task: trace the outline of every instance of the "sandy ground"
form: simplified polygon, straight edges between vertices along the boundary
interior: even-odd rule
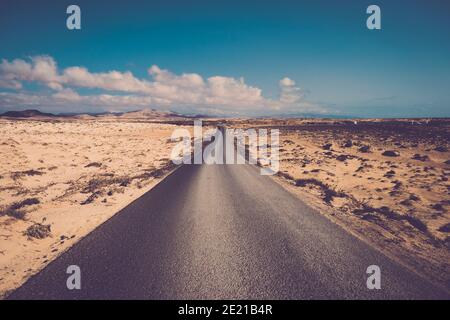
[[[0,126],[0,296],[23,283],[29,276],[35,273],[77,241],[129,203],[150,189],[174,168],[169,158],[173,144],[169,140],[175,126],[166,124],[122,122],[108,122],[81,120],[47,121],[19,121],[0,119]]]
[[[280,172],[274,178],[292,192],[359,237],[371,243],[389,255],[444,287],[450,288],[450,184],[448,180],[450,173],[450,120],[420,121],[379,121],[287,120],[231,121],[233,127],[275,128],[280,130]]]
[[[274,179],[332,220],[389,255],[444,287],[450,288],[450,182],[450,120],[428,122],[390,121],[282,120],[213,120],[213,124],[226,122],[230,127],[275,128],[280,130],[280,171]],[[125,120],[118,121],[76,120],[54,121],[13,121],[2,119],[0,123],[0,237],[0,295],[18,286],[78,240],[130,202],[149,190],[173,168],[169,160],[173,144],[168,141],[175,125]]]

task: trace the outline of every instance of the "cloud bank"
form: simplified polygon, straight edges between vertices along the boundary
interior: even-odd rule
[[[232,115],[310,112],[322,112],[321,107],[305,100],[305,94],[292,79],[285,77],[279,81],[280,94],[278,100],[264,97],[261,89],[245,83],[244,79],[220,76],[214,76],[204,79],[201,75],[194,73],[185,73],[178,75],[154,65],[147,70],[149,78],[139,79],[130,72],[111,71],[96,73],[90,72],[86,67],[74,66],[59,70],[56,62],[51,56],[34,56],[27,60],[17,59],[10,61],[3,59],[0,65],[0,105],[1,109],[14,109],[27,107],[54,107],[66,112],[83,110],[93,112],[106,110],[123,111],[144,108],[168,109],[183,112]],[[96,89],[97,94],[82,95],[78,92],[82,89]],[[38,89],[32,90],[26,89],[26,83],[38,84]]]

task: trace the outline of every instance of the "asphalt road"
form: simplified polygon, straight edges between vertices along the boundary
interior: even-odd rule
[[[183,165],[152,190],[132,203],[75,245],[9,296],[10,299],[332,299],[408,299],[449,298],[446,293],[346,232],[296,198],[266,176],[261,176],[258,169],[249,165]],[[366,286],[366,267],[374,264],[381,267],[381,290],[369,290]],[[66,270],[69,265],[78,265],[81,269],[81,290],[68,290],[66,286]]]

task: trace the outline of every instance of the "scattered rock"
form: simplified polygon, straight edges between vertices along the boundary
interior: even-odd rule
[[[382,153],[383,156],[392,157],[398,157],[400,155],[399,152],[392,150],[387,150]]]
[[[433,149],[436,151],[439,152],[448,152],[448,148],[444,146],[439,146]]]
[[[323,150],[330,150],[332,146],[332,144],[330,143],[326,143],[328,144],[324,144],[322,147]]]
[[[370,146],[365,145],[361,146],[358,150],[359,152],[366,153],[370,152]]]
[[[410,199],[406,199],[402,201],[401,200],[400,204],[408,207],[412,205],[412,203]]]
[[[290,145],[295,144],[294,141],[287,139],[282,142]]]
[[[438,211],[445,211],[444,206],[443,208],[442,204],[438,203],[433,205],[432,204],[431,208]]]
[[[341,162],[346,161],[349,157],[346,155],[340,155],[336,157],[336,160],[341,161]]]
[[[442,232],[446,232],[446,233],[450,232],[450,223],[448,223],[444,225],[439,228],[438,231]]]
[[[347,140],[343,143],[342,147],[347,148],[352,147],[353,145],[353,144],[352,140]]]
[[[401,181],[395,180],[397,181],[393,181],[394,185],[393,188],[394,190],[398,190],[402,187],[403,183]]]
[[[86,168],[91,167],[95,167],[97,168],[102,166],[102,163],[97,162],[93,162],[88,164],[84,167]]]
[[[397,173],[393,170],[389,170],[391,171],[386,172],[384,176],[385,177],[390,178],[392,177]]]
[[[424,162],[429,160],[429,157],[427,155],[423,155],[423,156],[419,154],[414,154],[412,158],[410,159],[422,161]]]
[[[128,179],[124,179],[124,180],[120,182],[119,186],[124,187],[128,186],[130,184],[130,180]]]

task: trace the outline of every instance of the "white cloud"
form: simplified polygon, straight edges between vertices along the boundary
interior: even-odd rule
[[[82,98],[78,93],[73,90],[69,88],[65,88],[53,94],[52,97],[58,100],[63,101],[77,102],[81,100]]]
[[[112,71],[105,73],[90,73],[86,68],[80,67],[71,67],[64,70],[60,78],[61,83],[65,85],[71,86],[93,88],[97,88],[112,91],[132,92],[139,93],[144,93],[148,91],[150,83],[146,81],[142,81],[134,77],[131,72],[126,72]]]
[[[0,81],[8,81],[16,84],[21,82],[19,81],[34,81],[43,83],[52,89],[57,90],[62,89],[62,85],[60,82],[60,78],[57,72],[57,68],[55,60],[48,56],[37,56],[31,58],[31,64],[21,59],[16,59],[11,62],[3,59],[0,65]]]
[[[18,59],[10,61],[3,59],[0,65],[0,88],[12,89],[19,92],[6,92],[0,93],[0,107],[4,108],[23,105],[49,106],[73,108],[77,105],[82,105],[87,108],[99,107],[104,108],[114,108],[114,110],[145,107],[168,108],[175,110],[185,110],[207,112],[215,112],[239,114],[256,113],[265,114],[276,111],[302,112],[320,108],[312,103],[305,101],[303,91],[289,78],[285,77],[279,81],[280,91],[280,96],[278,100],[270,99],[263,96],[262,89],[246,84],[243,78],[236,79],[231,77],[215,76],[204,79],[201,75],[194,73],[185,73],[178,75],[154,65],[148,69],[149,79],[138,79],[130,72],[111,71],[98,73],[90,72],[87,68],[79,66],[69,67],[59,71],[55,60],[48,56],[35,56],[28,60]],[[53,93],[45,93],[27,92],[23,90],[23,82],[33,82],[38,83],[50,89]],[[106,92],[94,95],[81,95],[75,90],[78,88],[98,89]]]
[[[0,88],[13,89],[21,89],[22,87],[22,86],[21,82],[12,79],[8,79],[4,78],[6,79],[0,79]]]
[[[299,102],[304,98],[304,94],[301,88],[297,87],[295,81],[287,77],[285,77],[279,81],[280,90],[281,90],[280,98],[280,102],[283,104],[289,105],[293,105]]]

